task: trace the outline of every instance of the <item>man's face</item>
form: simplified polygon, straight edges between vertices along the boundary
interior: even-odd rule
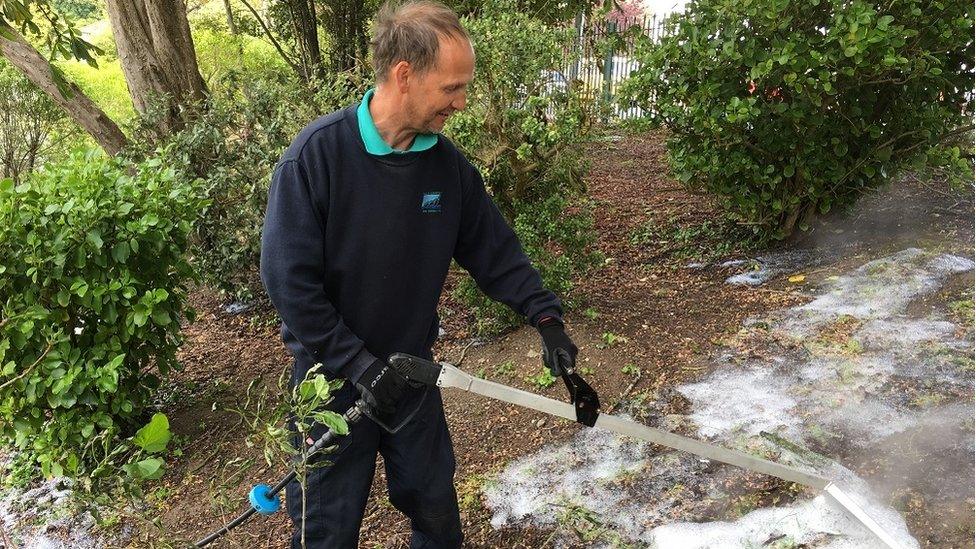
[[[406,105],[411,125],[416,130],[427,133],[438,133],[442,130],[448,117],[455,112],[466,108],[467,88],[473,78],[475,63],[474,55],[471,45],[463,39],[441,37],[436,62],[425,74],[419,76],[408,89]]]

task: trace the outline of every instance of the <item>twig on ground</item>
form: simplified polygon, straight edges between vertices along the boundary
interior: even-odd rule
[[[473,338],[462,350],[460,357],[454,365],[459,368],[464,361],[467,350],[476,342]]]
[[[638,369],[635,377],[613,405],[608,412],[611,414],[615,412],[619,406],[629,395],[636,385],[642,378],[642,372]]]
[[[3,549],[17,549],[17,547],[9,537],[6,532],[0,524],[0,539],[3,543]]]
[[[190,469],[189,474],[195,474],[201,469],[208,464],[219,454],[222,449],[218,447],[218,449],[214,450],[208,457],[203,460],[197,465]]]

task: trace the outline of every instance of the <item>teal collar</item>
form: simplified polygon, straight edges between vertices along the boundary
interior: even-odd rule
[[[357,111],[358,124],[362,140],[368,153],[379,156],[424,151],[434,146],[438,140],[437,134],[421,133],[416,135],[410,148],[406,151],[394,149],[383,140],[376,127],[369,110],[368,105],[374,93],[375,88],[367,91],[362,100]]]

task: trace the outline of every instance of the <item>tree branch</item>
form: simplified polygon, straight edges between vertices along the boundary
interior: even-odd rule
[[[58,84],[56,68],[51,65],[17,30],[0,20],[0,55],[6,58],[33,83],[52,99],[74,121],[88,132],[109,155],[116,155],[127,143],[127,139],[115,122],[104,113],[77,85],[61,80],[64,91]]]
[[[49,342],[47,347],[39,357],[19,375],[7,381],[0,385],[0,389],[4,388],[28,375],[47,355],[53,347],[53,342]]]
[[[297,73],[300,71],[299,66],[287,55],[278,41],[274,37],[270,30],[257,11],[247,0],[240,0],[244,5],[253,15],[269,40],[286,63]]]

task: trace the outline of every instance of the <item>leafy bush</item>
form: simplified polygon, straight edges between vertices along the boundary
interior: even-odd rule
[[[357,100],[357,95],[365,84],[355,75],[343,74],[328,82],[320,83],[314,94],[286,76],[279,79],[250,78],[236,71],[231,71],[211,87],[211,95],[197,117],[181,130],[166,138],[162,151],[133,149],[130,153],[136,158],[157,157],[166,165],[175,166],[186,178],[203,180],[205,196],[209,202],[196,221],[194,235],[194,255],[205,281],[237,298],[248,300],[263,293],[257,270],[260,253],[260,233],[265,210],[271,171],[288,144],[306,124],[317,117]],[[153,127],[152,118],[142,121],[150,134]],[[136,143],[150,141],[137,138]]]
[[[652,112],[672,131],[669,146],[673,168],[680,180],[720,195],[740,220],[766,236],[786,236],[817,214],[847,205],[865,191],[880,185],[913,159],[923,157],[944,140],[966,130],[974,105],[965,98],[973,83],[973,7],[972,3],[895,0],[881,4],[859,0],[756,0],[749,2],[693,0],[683,14],[668,19],[666,36],[657,45],[646,42],[639,55],[642,67],[628,83],[626,96]],[[939,156],[958,165],[961,161],[959,150]]]
[[[119,164],[90,151],[46,168],[16,187],[10,179],[0,181],[0,430],[0,435],[41,465],[44,474],[78,474],[118,452],[120,437],[131,433],[142,418],[150,393],[167,373],[177,367],[176,351],[180,341],[180,322],[193,316],[186,304],[186,286],[195,276],[184,256],[193,219],[204,205],[196,188],[176,178],[173,170],[154,160],[140,166]]]
[[[490,194],[517,233],[525,249],[550,289],[563,296],[572,288],[571,279],[588,268],[596,259],[587,249],[593,238],[591,213],[585,194],[583,148],[595,121],[593,106],[570,89],[552,89],[550,75],[560,69],[563,47],[571,43],[572,33],[551,27],[514,9],[509,1],[487,4],[478,18],[467,18],[463,21],[475,44],[477,73],[470,90],[467,109],[456,114],[445,130],[481,171]],[[460,286],[457,295],[474,308],[482,331],[496,331],[517,325],[522,321],[507,308],[484,297],[468,277]]]

